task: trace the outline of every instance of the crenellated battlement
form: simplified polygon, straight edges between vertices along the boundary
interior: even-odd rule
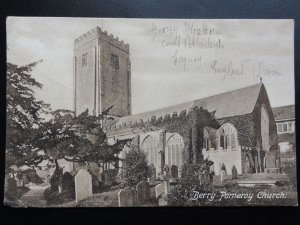
[[[74,42],[75,49],[78,48],[87,42],[88,42],[96,38],[99,38],[104,41],[116,46],[121,49],[127,52],[129,52],[129,44],[125,43],[121,39],[121,42],[117,36],[116,38],[113,34],[109,34],[107,31],[103,30],[99,27],[96,27],[86,33],[75,39]]]
[[[173,119],[178,117],[187,116],[187,112],[186,110],[182,110],[179,112],[174,112],[170,115],[171,114],[166,114],[162,116],[156,116],[154,115],[148,118],[140,119],[134,119],[126,122],[122,122],[122,124],[116,124],[112,126],[107,126],[103,128],[106,130],[112,130],[116,129],[129,128],[133,126],[134,125],[141,124],[145,124],[159,122],[164,120],[168,120]]]
[[[189,109],[185,109],[170,111],[169,113],[165,113],[163,114],[159,113],[149,114],[145,116],[139,115],[131,116],[123,121],[122,119],[114,125],[112,126],[107,126],[103,128],[106,130],[113,130],[118,129],[116,130],[127,128],[131,128],[135,125],[138,124],[143,125],[141,124],[157,123],[162,121],[166,121],[182,117],[188,116],[188,114],[194,109],[192,108],[187,108]],[[198,108],[206,112],[210,112],[206,109],[201,107]]]
[[[163,115],[157,116],[153,115],[146,118],[141,119],[134,118],[126,122],[118,123],[112,126],[107,126],[103,128],[106,130],[111,130],[118,129],[129,128],[137,124],[144,124],[160,122],[161,121],[174,119],[180,117],[187,116],[191,109],[187,110],[183,110],[176,112],[175,111],[171,114],[168,113]],[[208,110],[207,109],[203,109],[203,110],[208,112]]]

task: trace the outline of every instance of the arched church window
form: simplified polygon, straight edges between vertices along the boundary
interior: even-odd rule
[[[235,127],[231,124],[230,123],[226,123],[222,125],[217,132],[217,136],[219,140],[219,147],[221,147],[224,149],[230,148],[234,148],[238,145],[237,142],[237,131]]]
[[[147,157],[149,165],[153,164],[156,168],[157,163],[158,153],[158,146],[157,142],[153,137],[149,136],[145,138],[142,144],[141,150],[142,149],[146,154],[147,152]]]
[[[170,168],[172,165],[176,165],[180,170],[182,163],[182,151],[184,147],[184,145],[183,140],[181,136],[177,134],[175,134],[168,139],[166,147],[165,158],[165,164],[167,164]]]
[[[236,139],[235,141],[236,137],[236,135],[237,134],[233,133],[231,135],[231,147],[234,148],[236,147]]]
[[[207,127],[205,127],[204,130],[203,135],[204,139],[203,148],[206,148],[204,149],[209,150],[211,147],[211,142],[209,134],[209,131]]]
[[[225,145],[225,138],[223,134],[220,136],[220,148],[221,146],[224,150],[226,148]]]
[[[209,138],[205,138],[205,149],[209,150],[210,148],[210,139]]]

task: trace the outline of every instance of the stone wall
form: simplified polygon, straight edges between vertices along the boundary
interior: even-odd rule
[[[131,75],[129,51],[129,45],[120,40],[112,35],[109,35],[106,31],[102,31],[99,27],[97,27],[78,38],[74,42],[74,90],[75,112],[76,116],[83,112],[85,109],[89,109],[89,113],[97,115],[111,106],[115,106],[110,110],[111,115],[122,116],[131,115]],[[111,54],[117,55],[119,67],[118,68],[114,68],[111,63]],[[82,58],[84,54],[87,54],[87,65],[82,67]]]
[[[220,148],[216,150],[212,148],[208,151],[204,149],[203,149],[202,153],[204,157],[214,162],[214,171],[216,175],[220,174],[222,164],[224,164],[225,165],[227,174],[231,175],[232,167],[235,166],[237,170],[238,174],[242,174],[242,155],[241,148],[242,147],[238,146],[236,148],[226,149],[224,149]]]
[[[261,172],[264,170],[264,160],[265,152],[258,153],[261,149],[262,144],[261,133],[261,108],[263,104],[266,106],[268,112],[269,120],[269,129],[270,143],[272,138],[274,144],[269,151],[274,152],[279,154],[277,140],[277,130],[275,120],[273,114],[267,94],[264,85],[259,94],[257,102],[251,114],[237,116],[228,118],[218,119],[221,125],[228,122],[235,126],[238,132],[238,140],[240,145],[249,149],[252,149],[247,153],[250,157],[251,165],[255,171],[257,170]],[[242,154],[242,168],[244,173],[245,166],[244,164],[245,162],[246,152]],[[242,149],[243,152],[247,150]]]
[[[114,44],[104,41],[100,41],[101,57],[100,62],[101,78],[101,82],[102,86],[99,88],[102,90],[101,95],[101,104],[102,110],[106,110],[110,106],[114,105],[110,112],[112,115],[119,116],[125,116],[131,114],[131,77],[130,60],[129,53],[128,49],[120,48]],[[118,56],[119,62],[119,69],[115,69],[112,67],[110,62],[112,54]]]
[[[75,98],[75,112],[76,116],[86,110],[84,109],[89,109],[89,112],[92,113],[95,107],[95,97],[96,93],[95,87],[96,89],[97,80],[99,75],[97,70],[98,64],[98,56],[97,52],[99,51],[98,46],[98,40],[94,38],[95,39],[84,39],[80,41],[85,43],[79,47],[74,49],[74,86],[75,94],[74,92]],[[87,53],[87,66],[82,67],[82,56]]]
[[[261,134],[261,108],[263,104],[265,105],[268,112],[269,122],[269,127],[270,143],[271,145],[273,141],[273,146],[271,146],[270,151],[279,152],[278,147],[278,141],[277,128],[272,109],[265,88],[263,87],[260,92],[259,97],[254,109],[253,114],[254,127],[257,140],[257,145],[260,149],[262,145]]]
[[[107,135],[111,140],[114,136],[116,139],[128,137],[139,136],[140,142],[140,146],[144,138],[150,134],[157,139],[159,151],[165,151],[165,143],[170,136],[174,134],[178,134],[183,138],[184,148],[182,152],[183,163],[197,163],[202,157],[203,133],[203,127],[208,126],[218,128],[219,124],[208,111],[202,108],[196,107],[190,110],[189,112],[183,111],[179,114],[175,113],[171,115],[168,114],[163,117],[158,118],[154,117],[146,121],[135,121],[116,127],[115,125],[106,128]],[[162,162],[160,172],[164,166]],[[163,136],[162,132],[166,132]],[[158,169],[156,173],[160,173]]]

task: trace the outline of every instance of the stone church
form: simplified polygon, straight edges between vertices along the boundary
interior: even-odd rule
[[[230,175],[233,167],[237,169],[238,174],[247,173],[256,173],[277,170],[280,162],[277,145],[277,133],[275,121],[265,87],[260,83],[228,92],[160,109],[133,115],[131,113],[131,67],[129,45],[97,27],[75,40],[74,45],[74,97],[75,115],[78,115],[88,108],[95,116],[112,106],[110,113],[115,119],[103,123],[102,127],[106,134],[110,143],[120,140],[126,140],[130,143],[134,144],[147,153],[149,163],[156,168],[157,177],[161,174],[166,165],[177,167],[179,172],[184,163],[195,163],[204,158],[208,158],[215,163],[211,169],[218,175],[222,166]],[[125,147],[121,154],[121,158],[129,148]],[[111,168],[110,164],[106,165],[106,169]]]

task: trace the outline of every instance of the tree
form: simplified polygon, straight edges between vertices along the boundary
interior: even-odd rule
[[[42,121],[40,115],[47,112],[50,106],[41,101],[37,100],[34,95],[34,88],[42,88],[42,85],[33,78],[32,79],[31,73],[36,66],[40,61],[23,66],[18,66],[11,63],[7,63],[7,91],[6,95],[7,99],[6,138],[6,170],[11,171],[12,165],[16,165],[18,167],[22,165],[26,165],[30,166],[39,164],[43,160],[43,156],[40,153],[39,149],[32,145],[32,135],[35,129],[39,126]]]
[[[54,119],[42,124],[37,131],[34,140],[34,145],[44,150],[50,160],[54,162],[57,167],[57,159],[64,159],[68,161],[83,164],[90,162],[97,163],[100,167],[105,163],[113,163],[117,168],[119,159],[118,155],[126,143],[126,141],[118,141],[113,145],[108,144],[106,135],[101,127],[101,122],[108,117],[107,112],[104,112],[98,116],[89,115],[88,109],[77,117],[73,117],[72,115],[62,114],[57,110],[54,114]],[[88,137],[92,135],[94,139],[93,141]]]
[[[109,145],[105,134],[102,129],[101,123],[106,120],[111,119],[108,114],[113,105],[98,116],[90,116],[87,110],[77,117],[69,110],[62,109],[49,112],[50,106],[41,101],[37,100],[34,95],[34,88],[42,88],[42,84],[36,81],[31,75],[32,69],[40,62],[36,62],[23,66],[18,66],[7,62],[7,118],[6,153],[6,168],[8,172],[13,168],[18,168],[25,165],[35,168],[46,159],[54,165],[58,165],[56,160],[64,158],[69,161],[83,163],[90,162],[94,162],[100,165],[106,162],[111,162],[117,164],[118,158],[118,154],[123,148],[125,141],[118,141],[113,145]],[[53,117],[50,121],[44,121],[41,116],[44,112]],[[92,142],[86,135],[91,134],[97,137],[96,142]]]
[[[148,165],[147,154],[136,147],[131,145],[131,149],[125,155],[123,162],[121,177],[122,177],[125,186],[133,187],[143,180],[147,180],[150,174],[150,169]]]
[[[182,206],[195,206],[204,204],[208,199],[200,199],[196,201],[193,199],[193,195],[194,191],[201,193],[211,193],[212,182],[212,178],[213,174],[210,172],[210,168],[213,164],[213,162],[207,159],[201,159],[199,163],[195,164],[184,164],[182,168],[182,176],[179,181],[177,185],[171,190],[172,198],[175,205]],[[206,173],[210,175],[209,179],[205,178],[204,174]]]

